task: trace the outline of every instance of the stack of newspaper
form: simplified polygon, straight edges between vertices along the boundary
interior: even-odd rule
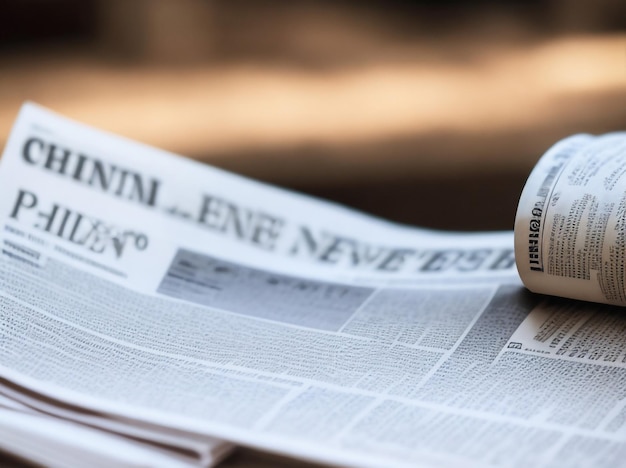
[[[523,287],[519,274],[531,290],[625,306],[626,138],[622,133],[600,137],[582,135],[563,140],[544,155],[528,182],[519,206],[515,233],[446,234],[396,225],[337,206],[242,178],[72,122],[29,103],[23,107],[5,149],[0,169],[1,254],[0,259],[0,449],[49,466],[210,466],[239,444],[324,463],[352,466],[616,466],[626,459],[626,314],[618,307],[537,295]]]

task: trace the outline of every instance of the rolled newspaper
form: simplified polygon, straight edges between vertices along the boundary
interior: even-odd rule
[[[521,195],[515,222],[515,253],[518,270],[524,284],[534,292],[604,303],[626,306],[626,131],[599,136],[575,135],[558,142],[543,155],[530,175]]]

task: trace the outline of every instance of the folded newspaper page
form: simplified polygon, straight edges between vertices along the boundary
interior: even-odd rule
[[[87,426],[73,423],[63,419],[46,417],[42,414],[34,411],[13,408],[7,409],[0,400],[0,450],[4,449],[26,460],[48,467],[70,467],[74,466],[97,467],[135,467],[158,466],[184,468],[198,466],[193,459],[189,459],[179,452],[165,449],[159,446],[147,445],[132,439],[103,431],[95,430]]]
[[[21,457],[48,466],[185,466],[189,467],[210,466],[220,461],[234,449],[234,445],[218,439],[173,430],[159,426],[136,425],[131,421],[116,420],[109,417],[44,401],[40,395],[30,395],[25,391],[5,386],[0,392],[0,413],[4,422],[4,430],[8,432],[21,432],[18,439],[6,436],[1,438],[0,451],[3,447]],[[83,444],[83,438],[94,440],[98,444]],[[40,448],[43,443],[52,450],[45,451]],[[24,443],[25,437],[30,437],[30,443]]]
[[[515,228],[515,245],[520,277],[531,291],[591,301],[626,306],[626,131],[596,137],[589,135],[577,135],[559,142],[543,156],[532,173],[524,189],[518,209]]]
[[[75,123],[29,103],[21,111],[0,163],[0,243],[0,403],[9,415],[0,430],[12,434],[0,447],[21,455],[42,454],[61,461],[68,452],[92,461],[96,444],[106,460],[123,452],[129,467],[146,452],[146,463],[165,466],[174,458],[179,463],[206,465],[217,461],[235,443],[332,465],[373,467],[406,466],[615,466],[623,463],[626,450],[626,317],[620,308],[536,295],[522,285],[515,266],[513,233],[457,234],[403,227],[328,203],[261,184]],[[112,442],[92,443],[98,437],[110,437]]]

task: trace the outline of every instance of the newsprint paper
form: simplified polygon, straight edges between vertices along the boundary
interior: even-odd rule
[[[533,294],[523,286],[514,261],[514,233],[455,234],[404,227],[220,171],[70,121],[29,103],[21,111],[0,162],[0,220],[0,449],[50,466],[206,466],[216,463],[238,444],[327,464],[364,467],[527,467],[626,466],[626,316],[621,308]],[[587,136],[551,149],[567,161],[595,140]],[[554,261],[554,255],[572,255],[541,245],[543,276],[573,260]],[[597,205],[593,224],[602,224],[602,216],[623,216],[624,208]],[[530,178],[557,184],[549,163]],[[529,237],[527,232],[520,248],[529,260]],[[550,209],[559,209],[559,199],[550,194]],[[599,242],[592,227],[588,243]]]

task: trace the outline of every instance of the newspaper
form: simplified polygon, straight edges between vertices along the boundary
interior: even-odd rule
[[[515,228],[516,236],[515,240],[520,275],[527,287],[536,292],[624,306],[626,301],[626,133],[622,132],[595,137],[588,135],[579,135],[568,138],[553,147],[540,161],[531,175],[520,200]]]
[[[2,255],[0,259],[0,393],[9,403],[3,406],[23,418],[1,426],[20,433],[0,447],[23,455],[22,441],[81,454],[89,451],[88,435],[53,441],[53,429],[39,429],[34,417],[116,437],[110,451],[124,455],[123,442],[131,444],[124,462],[132,466],[140,450],[149,451],[153,465],[169,466],[175,453],[179,463],[209,465],[236,443],[323,463],[348,466],[618,466],[626,455],[626,372],[623,355],[626,321],[618,308],[535,295],[522,286],[515,264],[513,232],[458,234],[404,227],[210,168],[70,121],[31,104],[21,110],[0,164]],[[95,459],[92,452],[80,461]]]
[[[7,450],[20,457],[44,466],[63,467],[78,466],[101,467],[130,467],[163,466],[182,468],[197,466],[194,461],[175,451],[144,443],[113,433],[93,429],[88,426],[57,418],[51,418],[25,407],[19,407],[11,400],[7,398],[7,404],[3,401],[0,405],[0,450]]]

